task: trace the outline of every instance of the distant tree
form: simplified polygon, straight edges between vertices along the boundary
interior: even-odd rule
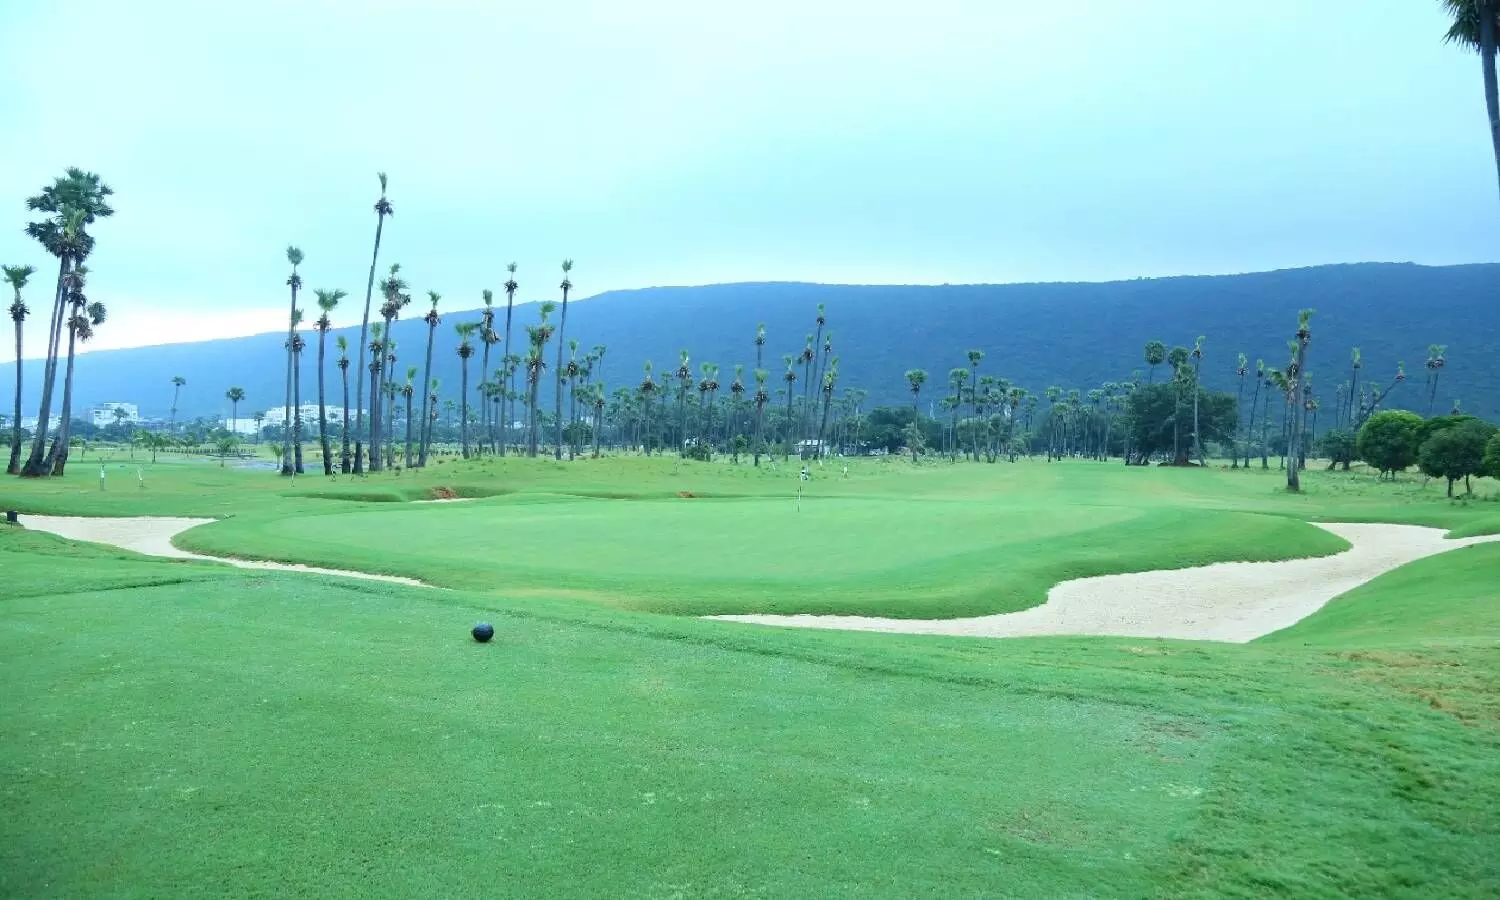
[[[413,466],[414,461],[413,450],[413,428],[414,420],[412,407],[413,397],[416,390],[414,383],[417,371],[415,365],[407,368],[405,381],[400,390],[405,402],[405,450],[403,460],[404,466],[409,469]]]
[[[555,375],[554,441],[554,459],[560,461],[562,457],[563,427],[562,405],[564,381],[563,350],[566,334],[566,316],[568,308],[569,294],[573,286],[569,276],[574,262],[570,259],[564,259],[561,264],[563,279],[559,286],[562,293],[562,301],[558,331],[558,340]]]
[[[1445,37],[1446,42],[1455,43],[1466,49],[1476,51],[1480,54],[1484,99],[1497,172],[1500,176],[1500,92],[1497,88],[1496,60],[1497,4],[1491,0],[1443,0],[1443,4],[1454,20]]]
[[[437,291],[428,290],[430,308],[423,318],[428,327],[425,361],[421,384],[425,386],[431,383],[432,356],[436,330],[440,320],[437,309],[441,296]],[[421,412],[421,429],[417,465],[422,468],[427,465],[431,435],[431,410],[429,406],[429,394],[424,390]],[[487,309],[486,316],[493,315],[488,309],[491,298],[487,289],[484,293]],[[486,344],[486,356],[489,350]]]
[[[906,370],[905,377],[912,396],[913,424],[920,418],[919,403],[920,392],[928,377],[928,373],[921,369]],[[918,461],[918,453],[920,449],[920,431],[918,431],[918,441],[907,443],[912,452],[912,460],[914,464]]]
[[[20,470],[20,456],[22,444],[21,414],[22,394],[23,325],[29,311],[20,293],[36,270],[30,265],[3,266],[5,282],[13,289],[13,300],[9,307],[9,313],[14,325],[15,355],[14,413],[11,419],[11,440],[7,474],[16,475]]]
[[[292,464],[296,474],[304,474],[303,455],[303,426],[301,414],[300,377],[300,354],[305,348],[305,343],[298,330],[303,318],[303,312],[300,308],[293,311],[291,339],[289,343],[293,359],[293,389],[291,411],[293,454]]]
[[[226,392],[226,398],[231,402],[232,406],[230,430],[233,432],[237,423],[237,411],[238,403],[244,400],[246,395],[244,389],[240,387],[231,387]]]
[[[1146,343],[1144,349],[1144,359],[1148,366],[1148,385],[1154,383],[1155,368],[1167,359],[1167,346],[1160,340],[1151,340]]]
[[[1287,490],[1295,492],[1300,491],[1300,470],[1305,449],[1302,438],[1304,433],[1306,409],[1302,397],[1301,387],[1306,373],[1306,356],[1311,334],[1310,321],[1314,311],[1310,309],[1299,310],[1298,328],[1293,348],[1293,358],[1287,371],[1287,391],[1288,403],[1292,410],[1291,427],[1289,431],[1289,448],[1287,471]]]
[[[1432,414],[1441,373],[1446,364],[1446,345],[1433,344],[1429,346],[1429,355],[1425,365],[1428,371],[1427,381],[1428,391],[1428,400],[1426,413],[1430,418]]]
[[[1484,473],[1492,478],[1500,479],[1500,433],[1492,436],[1486,444],[1483,457]]]
[[[521,355],[510,352],[512,335],[511,329],[514,298],[518,285],[514,278],[517,267],[516,262],[509,262],[507,266],[508,278],[504,286],[507,299],[505,329],[503,345],[507,352],[505,357],[506,367],[505,403],[502,403],[503,419],[499,453],[503,457],[506,453],[506,433],[512,426],[514,419],[514,403],[517,396],[514,379],[521,362]]]
[[[1329,459],[1329,471],[1340,465],[1348,472],[1351,461],[1355,458],[1357,441],[1354,433],[1344,429],[1335,428],[1327,431],[1318,439],[1317,447],[1323,457]]]
[[[1191,352],[1193,364],[1193,446],[1194,454],[1200,465],[1204,464],[1203,450],[1199,427],[1199,399],[1202,392],[1197,389],[1200,382],[1200,374],[1202,354],[1202,347],[1205,337],[1199,335]]]
[[[173,393],[171,406],[169,412],[169,420],[168,429],[169,433],[175,430],[175,418],[178,407],[178,401],[180,390],[187,382],[183,376],[177,375],[170,380],[173,387]]]
[[[1430,436],[1422,445],[1419,452],[1419,465],[1425,475],[1447,479],[1447,496],[1453,497],[1453,484],[1460,479],[1464,481],[1467,493],[1473,493],[1469,477],[1486,472],[1485,454],[1489,441],[1495,436],[1497,429],[1488,423],[1475,419],[1452,427],[1439,430]]]
[[[378,218],[371,264],[368,275],[366,298],[363,309],[356,368],[355,445],[353,456],[353,474],[362,474],[364,470],[361,442],[364,436],[364,390],[365,354],[369,332],[371,307],[384,221],[386,217],[393,215],[393,208],[387,198],[387,174],[382,172],[376,174],[380,184],[380,195],[374,206]],[[372,409],[376,400],[372,390]],[[345,426],[346,431],[349,423],[346,417]]]
[[[316,289],[315,296],[321,314],[313,326],[319,335],[317,366],[317,380],[319,415],[319,438],[325,475],[332,475],[332,457],[327,426],[325,380],[326,337],[332,326],[330,314],[347,294],[341,290]]]
[[[351,471],[350,448],[350,414],[348,373],[350,362],[348,355],[348,341],[344,335],[336,336],[336,347],[340,353],[336,363],[341,375],[342,397],[342,414],[340,431],[341,439],[340,472],[347,475]]]
[[[1185,449],[1178,438],[1179,426],[1185,407],[1180,395],[1181,388],[1174,383],[1138,385],[1125,399],[1126,414],[1124,422],[1132,457],[1128,461],[1134,464],[1148,464],[1153,457],[1179,464],[1184,461]],[[1204,440],[1223,442],[1232,441],[1238,422],[1238,407],[1234,395],[1224,392],[1209,391],[1199,388],[1200,427]]]
[[[648,360],[644,362],[643,377],[638,387],[638,391],[642,402],[642,445],[644,454],[649,458],[651,450],[651,425],[650,415],[653,397],[657,389],[653,374],[652,361]]]
[[[473,347],[470,341],[471,336],[479,327],[478,323],[462,322],[455,324],[455,331],[459,339],[457,353],[461,361],[460,416],[460,435],[461,453],[464,458],[469,458],[468,427],[468,362],[473,353]]]
[[[1377,412],[1366,419],[1356,436],[1356,455],[1384,476],[1393,478],[1396,473],[1405,470],[1418,461],[1419,435],[1423,420],[1418,414],[1402,410]]]
[[[291,420],[295,379],[294,370],[294,342],[296,323],[299,313],[297,307],[297,294],[303,282],[297,270],[304,258],[302,251],[293,245],[286,248],[286,258],[292,269],[286,281],[290,291],[290,301],[287,338],[285,343],[286,355],[285,401],[284,408],[286,412],[285,429],[283,437],[282,456],[280,473],[284,476],[295,475],[292,445],[293,438]],[[174,417],[175,413],[175,398],[174,394]]]
[[[255,433],[255,442],[259,443],[264,426],[264,422],[267,414],[263,411],[258,411],[253,414],[252,418],[255,423],[256,428]]]

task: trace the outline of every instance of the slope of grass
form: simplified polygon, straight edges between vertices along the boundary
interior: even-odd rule
[[[133,559],[0,528],[0,567],[14,591],[0,599],[0,798],[0,895],[29,897],[166,895],[491,896],[524,884],[527,896],[1491,896],[1500,886],[1500,821],[1489,798],[1500,781],[1500,737],[1494,720],[1469,724],[1383,678],[1352,677],[1348,649],[1091,639],[988,641],[753,629],[560,602]],[[474,645],[466,628],[479,617],[497,623],[495,643]],[[1462,669],[1422,665],[1423,676],[1448,685]],[[57,570],[69,571],[73,590],[55,591]],[[143,586],[121,589],[121,566]]]

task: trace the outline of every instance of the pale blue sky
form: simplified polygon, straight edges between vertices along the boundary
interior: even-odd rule
[[[341,287],[362,299],[372,234],[376,170],[389,171],[394,208],[381,261],[401,261],[415,289],[439,289],[449,308],[477,306],[480,289],[504,282],[503,262],[518,260],[523,297],[553,296],[559,259],[573,256],[579,297],[614,288],[750,280],[906,283],[1110,279],[1147,275],[1234,272],[1342,261],[1409,260],[1435,264],[1494,260],[1500,207],[1484,123],[1478,59],[1440,43],[1445,24],[1437,0],[1263,0],[1249,5],[1183,0],[836,2],[328,0],[226,4],[162,0],[6,0],[0,3],[0,223],[0,260],[38,265],[38,309],[55,270],[23,235],[24,199],[70,163],[100,172],[116,190],[117,216],[98,226],[90,294],[112,308],[99,348],[275,330],[284,316],[285,245],[302,247],[308,287]],[[28,357],[39,352],[45,314],[28,329]],[[338,323],[358,321],[352,302]]]

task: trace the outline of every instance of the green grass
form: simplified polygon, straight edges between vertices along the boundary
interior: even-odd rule
[[[1121,639],[974,640],[754,628],[618,608],[695,612],[694,603],[755,605],[779,584],[847,606],[874,589],[886,614],[1027,597],[1079,566],[1119,570],[1232,555],[1325,552],[1304,519],[1351,518],[1487,528],[1493,503],[1450,504],[1416,486],[1310,472],[1306,496],[1283,497],[1271,476],[1080,465],[861,467],[850,480],[814,479],[801,513],[789,512],[788,475],[640,460],[605,460],[578,467],[512,462],[334,484],[163,463],[133,495],[80,482],[7,483],[5,503],[31,511],[234,515],[196,533],[252,553],[295,546],[325,562],[425,574],[457,588],[444,591],[158,560],[0,527],[0,896],[450,896],[787,897],[1493,896],[1499,889],[1500,690],[1500,545],[1459,550],[1386,574],[1291,628],[1248,645]],[[403,506],[439,486],[505,496],[453,506]],[[496,623],[497,640],[481,647],[466,636],[478,618]],[[696,597],[648,589],[660,577]]]

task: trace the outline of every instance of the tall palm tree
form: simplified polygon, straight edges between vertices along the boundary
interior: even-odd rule
[[[838,358],[834,357],[823,370],[823,384],[821,389],[823,394],[823,410],[817,437],[818,442],[817,451],[820,456],[825,454],[823,441],[825,436],[832,399],[838,377]]]
[[[512,335],[512,316],[515,294],[519,286],[514,277],[517,267],[516,262],[509,262],[507,266],[508,277],[504,287],[507,299],[503,346],[506,351],[506,374],[507,378],[505,399],[508,404],[508,412],[504,412],[500,440],[499,454],[503,457],[506,453],[507,434],[514,420],[515,384],[515,373],[521,361],[520,355],[510,352]]]
[[[756,384],[756,388],[754,396],[755,410],[755,429],[753,453],[753,462],[755,466],[759,466],[761,456],[765,449],[763,434],[764,408],[769,398],[769,394],[766,388],[768,373],[764,368],[756,368],[753,374]]]
[[[1500,177],[1500,91],[1497,87],[1496,56],[1497,36],[1497,19],[1500,15],[1500,7],[1492,0],[1443,0],[1444,5],[1454,20],[1445,37],[1446,42],[1455,43],[1466,49],[1479,51],[1481,62],[1484,98],[1498,177]]]
[[[1236,445],[1232,452],[1232,468],[1239,468],[1240,450],[1238,445],[1239,435],[1239,427],[1238,422],[1244,419],[1244,412],[1243,395],[1246,376],[1248,372],[1248,362],[1245,354],[1241,352],[1237,354],[1236,375],[1238,384],[1236,410],[1237,417],[1236,434]]]
[[[649,457],[651,449],[651,438],[650,421],[651,399],[657,389],[654,381],[652,361],[648,360],[644,364],[644,375],[639,387],[639,392],[642,399],[642,438],[643,452]]]
[[[30,265],[3,266],[4,280],[12,287],[14,298],[8,310],[14,324],[16,369],[14,391],[14,411],[11,424],[12,428],[7,474],[19,474],[22,441],[21,424],[23,325],[29,312],[21,293],[35,269]]]
[[[1254,429],[1260,393],[1266,379],[1266,370],[1264,360],[1258,358],[1256,368],[1255,377],[1256,381],[1251,403],[1249,420],[1246,430],[1246,445],[1244,455],[1244,467],[1249,469],[1255,435]]]
[[[421,384],[430,385],[433,348],[436,329],[441,320],[437,312],[437,307],[442,295],[435,291],[429,289],[428,294],[431,306],[424,319],[429,329],[426,348],[425,364]],[[430,394],[424,390],[422,405],[422,420],[419,455],[417,465],[424,468],[427,464],[431,435],[429,399]]]
[[[1426,415],[1431,418],[1441,372],[1445,365],[1446,345],[1439,345],[1435,344],[1429,346],[1429,355],[1426,366],[1429,371],[1428,381],[1429,393]]]
[[[757,326],[756,335],[754,339],[754,343],[756,348],[756,358],[755,369],[762,369],[762,358],[764,345],[766,342],[765,324],[760,322]]]
[[[303,318],[303,310],[297,308],[292,311],[292,329],[289,344],[292,360],[291,438],[293,450],[292,463],[295,474],[303,474],[303,432],[300,396],[300,355],[305,347],[305,343],[298,330]]]
[[[606,402],[606,392],[605,385],[601,382],[590,386],[591,391],[590,396],[594,410],[593,433],[594,445],[592,457],[597,460],[600,456],[600,442],[603,429],[603,419]]]
[[[563,296],[558,331],[558,340],[555,375],[555,421],[554,425],[555,435],[554,456],[557,461],[562,459],[562,397],[564,372],[563,371],[563,347],[566,336],[565,332],[569,293],[572,287],[569,275],[573,265],[572,259],[564,259],[561,265],[564,277],[559,286]]]
[[[372,472],[381,470],[381,446],[385,423],[382,408],[380,387],[388,382],[390,357],[394,337],[393,323],[406,303],[410,302],[410,295],[406,293],[408,286],[406,281],[400,277],[400,263],[390,265],[388,276],[381,283],[383,302],[379,311],[384,324],[383,331],[385,336],[384,353],[374,356],[376,377],[373,382],[371,398],[371,418],[369,440],[369,467]]]
[[[743,395],[746,389],[743,380],[744,364],[736,364],[734,368],[734,375],[730,385],[730,391],[732,396],[731,409],[728,419],[725,438],[732,448],[738,436],[742,414]]]
[[[64,282],[70,267],[81,265],[93,247],[93,239],[87,232],[87,227],[98,219],[114,215],[106,200],[113,192],[97,175],[75,168],[70,168],[39,194],[27,199],[27,209],[48,214],[42,221],[27,223],[26,232],[60,262],[48,329],[37,426],[26,463],[21,467],[20,474],[25,477],[41,477],[49,473],[45,458],[47,426],[50,421],[62,329],[65,323],[67,294]]]
[[[970,349],[966,354],[969,364],[969,369],[976,379],[975,383],[976,387],[979,382],[978,368],[985,355],[982,350]],[[979,419],[980,413],[980,395],[977,390],[971,389],[970,398],[974,416]],[[979,446],[976,439],[973,449],[974,460],[979,462]]]
[[[105,307],[98,303],[89,304],[83,292],[86,267],[80,265],[73,268],[66,279],[70,312],[66,325],[69,333],[66,369],[60,421],[55,437],[45,459],[46,471],[55,476],[64,475],[70,442],[74,372],[77,345],[88,341],[92,336],[94,327],[103,323],[106,317]]]
[[[812,366],[816,359],[816,354],[814,348],[814,336],[810,334],[806,336],[806,342],[799,359],[803,366],[802,378],[804,387],[803,401],[799,431],[804,439],[810,429],[810,394],[813,379],[812,372]]]
[[[482,294],[483,305],[478,333],[483,348],[480,372],[481,378],[477,389],[481,400],[480,407],[481,439],[477,442],[477,450],[482,456],[486,443],[493,437],[490,425],[488,396],[489,358],[492,345],[499,343],[500,338],[493,327],[494,321],[493,292],[489,289],[483,289]]]
[[[339,352],[339,358],[336,364],[340,371],[342,388],[342,414],[340,431],[341,441],[340,472],[347,475],[351,469],[349,430],[350,423],[349,417],[350,408],[349,397],[348,371],[350,364],[348,353],[348,341],[344,335],[336,336],[336,347]]]
[[[357,419],[355,433],[354,474],[364,473],[361,442],[364,434],[364,387],[365,353],[369,328],[372,297],[383,228],[384,218],[393,215],[393,209],[386,196],[387,186],[387,175],[381,171],[378,175],[381,190],[379,198],[374,206],[377,216],[377,226],[371,263],[367,283],[367,287],[358,346],[358,360],[356,368],[356,400],[355,409]],[[372,406],[375,400],[372,391]]]
[[[255,433],[254,438],[257,445],[259,444],[262,433],[263,426],[266,416],[264,411],[258,411],[253,414],[252,418],[255,424]]]
[[[582,371],[577,355],[579,343],[576,339],[568,339],[570,354],[564,374],[565,382],[568,389],[570,404],[570,411],[569,420],[571,428],[571,436],[568,442],[568,457],[571,462],[576,456],[577,432],[577,383]]]
[[[1144,350],[1144,358],[1149,367],[1148,372],[1148,385],[1154,383],[1154,376],[1155,368],[1167,359],[1167,349],[1165,344],[1158,340],[1151,340],[1146,343]]]
[[[680,458],[686,456],[686,443],[687,413],[686,400],[692,384],[692,375],[689,363],[689,353],[685,349],[680,351],[680,363],[675,373],[678,384],[678,449]]]
[[[951,430],[951,458],[956,461],[958,453],[958,429],[960,408],[965,386],[971,374],[969,370],[962,367],[951,369],[949,375],[949,383],[954,391],[952,408],[953,412]]]
[[[313,326],[319,334],[317,373],[319,416],[319,438],[325,475],[333,475],[333,463],[327,429],[325,381],[326,337],[332,326],[330,314],[347,294],[342,290],[315,289],[315,293],[320,315]]]
[[[375,414],[381,403],[379,378],[383,365],[382,361],[385,353],[384,326],[382,322],[374,322],[369,329],[370,337],[368,348],[371,358],[367,365],[368,376],[363,372],[356,372],[356,378],[360,384],[368,380],[371,418],[371,432],[375,429]],[[356,446],[355,473],[360,474],[363,470],[359,464],[360,434],[356,433]],[[379,455],[378,446],[374,442],[366,452],[373,459],[369,471],[374,471],[374,461]]]
[[[1356,395],[1359,374],[1362,364],[1360,348],[1354,347],[1351,354],[1351,379],[1347,406],[1348,422],[1352,423],[1354,419],[1354,399]]]
[[[794,439],[793,407],[795,383],[797,379],[795,368],[796,363],[800,357],[789,354],[783,354],[783,360],[787,368],[781,379],[786,383],[785,391],[787,399],[786,421],[783,451],[783,460],[789,460],[791,450]]]
[[[1307,376],[1306,359],[1308,346],[1310,342],[1310,319],[1315,310],[1305,309],[1299,312],[1299,322],[1294,345],[1294,355],[1287,377],[1287,393],[1289,404],[1294,407],[1288,445],[1287,490],[1295,492],[1300,491],[1300,455],[1302,451],[1302,437],[1305,420],[1305,403],[1302,399],[1300,385]]]
[[[237,424],[237,411],[238,403],[244,400],[246,395],[244,389],[238,386],[234,386],[227,390],[225,396],[231,402],[232,408],[230,429],[231,433],[235,432]]]
[[[178,401],[180,390],[187,382],[183,376],[174,376],[171,380],[173,387],[173,395],[169,413],[169,420],[168,433],[175,431],[175,418],[178,407]]]
[[[297,294],[303,282],[297,270],[304,257],[302,250],[290,245],[286,250],[286,257],[292,268],[286,282],[291,291],[288,337],[285,345],[287,350],[286,365],[285,410],[281,474],[287,476],[293,475],[297,472],[292,455],[292,430],[294,374],[294,338],[299,314],[297,308]]]
[[[546,367],[544,353],[547,344],[553,335],[554,329],[548,320],[551,313],[556,307],[555,303],[547,301],[540,304],[539,319],[537,326],[527,326],[530,347],[525,362],[527,381],[527,403],[529,407],[529,419],[527,456],[534,457],[538,456],[539,430],[539,387],[541,376]]]
[[[826,325],[826,312],[824,304],[818,303],[816,309],[816,315],[815,319],[816,329],[814,340],[814,349],[823,343],[823,331]],[[809,388],[814,382],[821,387],[822,381],[822,372],[815,358],[813,368],[812,377]],[[827,363],[826,354],[822,360],[823,365]]]
[[[922,369],[912,369],[905,372],[905,378],[913,398],[913,407],[914,417],[912,425],[920,434],[920,422],[919,399],[920,392],[928,377],[928,373]],[[911,446],[913,464],[917,462],[918,455],[916,443],[914,441]]]
[[[473,353],[473,347],[469,340],[479,326],[477,323],[461,322],[455,324],[455,331],[459,339],[457,353],[461,360],[460,420],[461,452],[464,458],[469,458],[468,431],[468,362]]]
[[[1200,371],[1202,355],[1202,347],[1205,337],[1199,336],[1191,353],[1193,364],[1193,451],[1201,467],[1204,463],[1203,450],[1199,430]]]
[[[412,400],[415,389],[414,381],[417,371],[416,366],[408,367],[404,384],[400,389],[405,401],[406,422],[405,427],[405,443],[404,466],[409,469],[413,463],[413,440],[412,429],[413,425]]]

